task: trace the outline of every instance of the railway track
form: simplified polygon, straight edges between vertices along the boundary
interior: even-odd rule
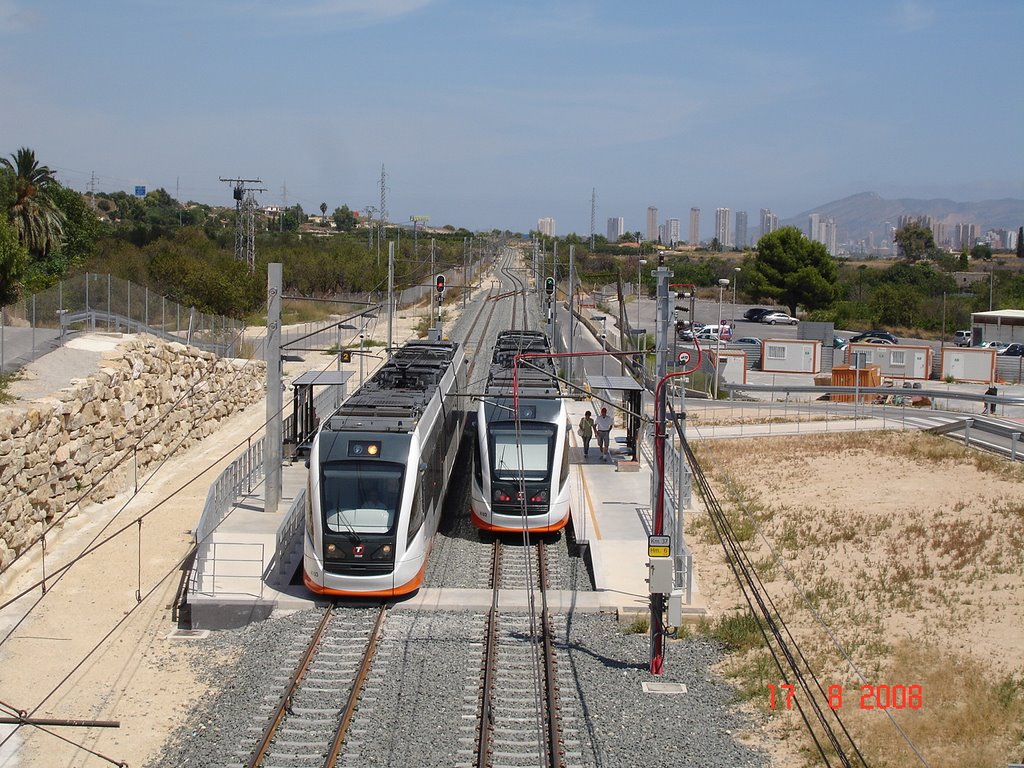
[[[478,705],[478,728],[473,765],[477,768],[496,766],[539,766],[555,768],[572,765],[579,759],[578,751],[568,751],[578,740],[573,734],[567,739],[564,730],[567,724],[560,711],[555,632],[546,601],[548,587],[546,545],[541,541],[529,546],[525,557],[507,557],[509,548],[497,539],[493,544],[491,573],[492,583],[492,604],[487,617]],[[499,596],[503,588],[517,588],[525,584],[531,609],[527,614],[502,613],[499,608]],[[540,601],[539,609],[535,602],[538,596]],[[530,588],[535,582],[539,589]]]
[[[387,609],[384,605],[374,611],[336,611],[332,604],[323,613],[321,619],[312,632],[305,650],[299,658],[256,746],[246,764],[249,768],[287,766],[322,766],[330,768],[336,764],[382,631]]]

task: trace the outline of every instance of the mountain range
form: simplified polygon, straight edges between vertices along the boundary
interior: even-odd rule
[[[957,202],[946,199],[932,199],[928,200],[905,198],[888,200],[872,192],[863,192],[813,208],[782,221],[780,225],[793,225],[807,233],[809,215],[816,212],[823,218],[834,217],[837,228],[837,242],[842,243],[855,243],[867,240],[872,232],[876,244],[887,238],[889,227],[897,227],[900,215],[929,216],[947,226],[947,238],[952,235],[951,229],[958,223],[972,223],[978,225],[978,234],[982,235],[990,229],[1016,230],[1024,224],[1024,200],[1011,198],[973,202]]]

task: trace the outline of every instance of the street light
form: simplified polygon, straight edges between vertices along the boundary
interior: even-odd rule
[[[647,264],[647,259],[639,258],[638,263],[637,299],[637,323],[636,328],[638,329],[641,327],[642,323],[640,315],[641,268]],[[637,347],[639,350],[639,335],[637,338]]]
[[[718,391],[720,364],[721,326],[722,322],[722,306],[724,290],[730,283],[730,279],[725,278],[718,279],[719,293],[719,313],[718,332],[716,335],[716,349],[714,371],[714,397],[717,401],[718,395]]]
[[[736,322],[737,302],[737,290],[739,274],[741,270],[739,267],[735,267],[734,271],[736,275],[733,282],[733,302],[732,323],[734,326]]]

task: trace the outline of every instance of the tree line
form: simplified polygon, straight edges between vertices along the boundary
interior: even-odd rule
[[[335,225],[329,238],[299,231],[309,218],[298,204],[261,220],[256,245],[255,270],[234,257],[235,211],[192,202],[181,204],[161,188],[138,197],[122,192],[83,195],[59,183],[50,167],[40,163],[31,149],[23,148],[0,162],[0,236],[0,307],[46,288],[70,274],[85,271],[110,274],[143,285],[178,302],[206,312],[240,318],[259,310],[266,297],[266,263],[281,262],[284,266],[285,292],[322,298],[340,294],[381,292],[386,286],[388,245],[379,239],[396,241],[396,285],[432,283],[430,241],[433,236],[435,269],[461,269],[465,242],[473,233],[450,226],[441,234],[415,237],[394,227],[357,228],[357,216],[346,206],[338,206],[328,220]],[[327,234],[327,220],[319,230]]]
[[[356,214],[346,206],[338,206],[329,218],[324,202],[319,232],[302,231],[309,218],[298,204],[260,221],[255,271],[234,257],[235,211],[191,202],[182,204],[161,188],[139,197],[120,192],[83,195],[58,183],[51,169],[38,162],[32,149],[21,148],[0,162],[0,256],[0,306],[52,285],[70,273],[84,271],[110,273],[207,312],[241,318],[259,310],[265,298],[266,263],[282,262],[287,292],[313,297],[382,292],[386,286],[388,241],[396,244],[396,286],[432,283],[431,262],[437,272],[461,268],[470,231],[449,226],[428,236],[379,225],[359,227]],[[559,239],[560,274],[566,274],[569,246],[575,246],[577,270],[584,281],[607,283],[637,275],[638,258],[650,263],[640,278],[653,289],[649,272],[660,258],[673,270],[673,282],[711,288],[721,279],[737,280],[738,298],[746,302],[778,304],[813,320],[832,321],[842,328],[881,326],[938,331],[943,325],[964,327],[973,311],[1024,306],[1024,277],[984,245],[955,255],[938,250],[928,229],[913,221],[895,234],[903,258],[882,268],[834,259],[821,243],[809,240],[795,227],[784,227],[760,238],[755,248],[735,255],[713,250],[664,255],[637,233],[627,233],[617,242],[571,234]],[[952,274],[981,264],[990,277],[960,287]],[[483,237],[526,244],[525,236],[495,229]],[[547,258],[554,251],[555,239],[532,233]],[[1018,256],[1024,246],[1024,237],[1018,237]],[[432,263],[429,239],[435,239]]]

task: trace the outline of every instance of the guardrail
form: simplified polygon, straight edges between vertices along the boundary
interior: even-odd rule
[[[756,384],[722,383],[722,389],[730,392],[730,397],[736,393],[745,391],[756,392],[776,392],[817,394],[832,393],[857,396],[873,395],[880,396],[921,396],[930,398],[933,404],[938,400],[952,400],[1008,406],[1024,406],[1024,396],[990,395],[930,388],[890,387],[865,387],[830,385]]]

